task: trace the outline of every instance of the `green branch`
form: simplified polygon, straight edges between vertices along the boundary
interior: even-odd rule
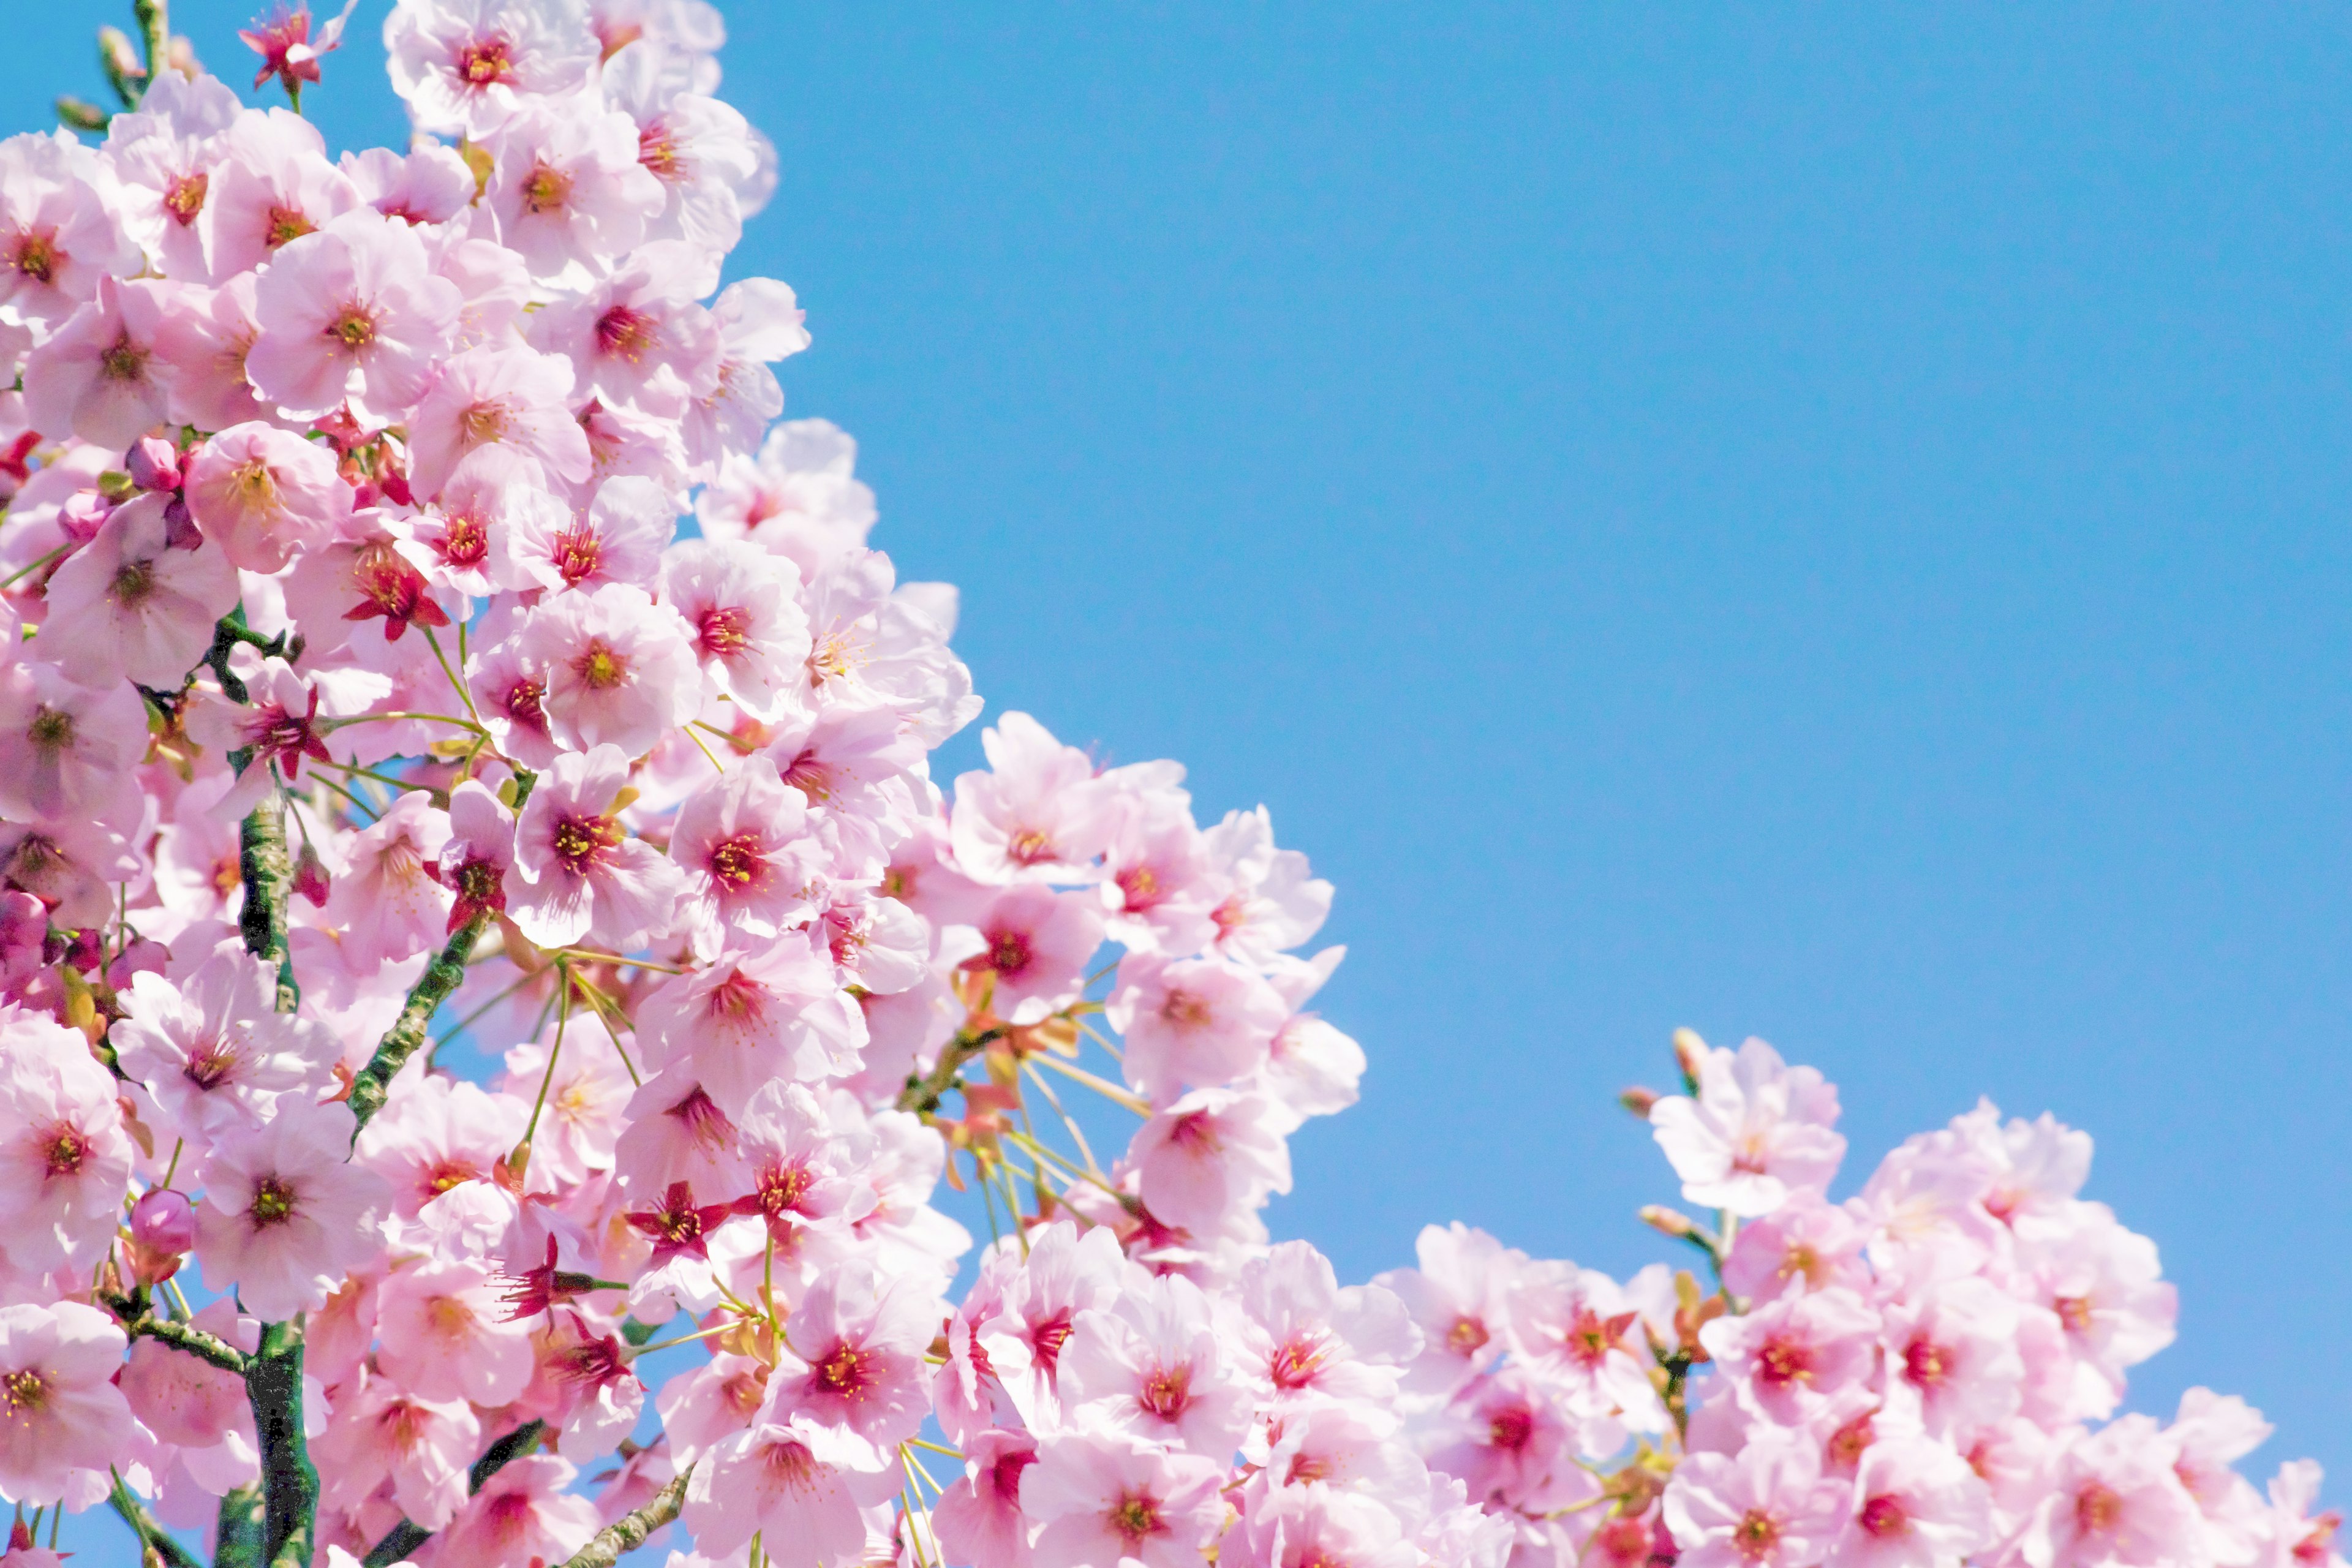
[[[149,1564],[162,1564],[165,1568],[204,1568],[200,1562],[169,1536],[131,1492],[117,1472],[109,1499],[111,1508],[138,1534],[142,1551],[142,1563]]]
[[[543,1421],[534,1419],[513,1430],[491,1445],[469,1470],[469,1494],[477,1494],[499,1469],[537,1445],[545,1429]],[[362,1558],[362,1568],[385,1568],[392,1563],[404,1561],[431,1538],[432,1533],[404,1519],[391,1531]]]
[[[269,1568],[310,1568],[320,1482],[307,1452],[302,1405],[303,1321],[299,1318],[263,1326],[259,1348],[247,1360],[245,1380],[257,1427],[264,1482],[264,1560]]]
[[[287,910],[293,881],[293,868],[287,843],[283,801],[274,787],[242,822],[240,829],[240,874],[245,895],[238,921],[247,952],[278,967],[277,1012],[292,1013],[299,997],[290,965]]]
[[[566,1562],[561,1568],[613,1568],[621,1555],[642,1546],[656,1531],[678,1518],[693,1470],[691,1464],[656,1493],[649,1502],[601,1531]]]
[[[126,1325],[126,1331],[132,1338],[143,1335],[172,1346],[226,1371],[244,1376],[248,1369],[248,1358],[235,1347],[211,1334],[174,1321],[145,1315]]]
[[[217,1510],[214,1568],[264,1568],[262,1554],[265,1519],[263,1495],[258,1486],[238,1487],[222,1498]]]
[[[976,1036],[961,1029],[941,1051],[929,1074],[910,1077],[896,1101],[896,1109],[927,1114],[937,1110],[943,1096],[958,1079],[964,1065],[1001,1035],[1002,1030],[989,1029]]]
[[[472,948],[492,918],[487,911],[458,927],[409,992],[402,1011],[367,1064],[356,1075],[347,1100],[356,1121],[354,1136],[386,1101],[390,1083],[414,1054],[427,1041],[433,1016],[464,981]]]

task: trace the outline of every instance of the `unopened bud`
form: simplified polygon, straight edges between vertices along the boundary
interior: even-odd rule
[[[182,483],[182,457],[175,444],[163,437],[148,435],[131,447],[127,457],[125,467],[129,479],[139,489],[155,491],[178,489]]]
[[[166,526],[165,542],[168,549],[193,551],[199,548],[204,542],[204,536],[184,500],[175,496],[166,505],[164,515]]]
[[[331,892],[331,876],[312,845],[305,841],[296,862],[293,890],[318,907],[324,908]]]
[[[1698,1228],[1696,1223],[1687,1216],[1671,1208],[1661,1205],[1644,1205],[1637,1215],[1641,1220],[1667,1237],[1678,1239],[1686,1238],[1696,1234]]]
[[[175,1259],[194,1247],[197,1234],[192,1205],[186,1194],[173,1188],[154,1188],[142,1194],[131,1206],[129,1221],[132,1239],[150,1252],[168,1255]],[[148,1279],[150,1284],[160,1280]]]
[[[1673,1033],[1672,1043],[1677,1063],[1687,1083],[1695,1089],[1701,1067],[1706,1060],[1708,1049],[1704,1040],[1696,1031],[1683,1026]]]
[[[1657,1092],[1642,1086],[1633,1086],[1622,1090],[1618,1098],[1620,1105],[1635,1116],[1647,1121],[1652,1109],[1661,1097]]]

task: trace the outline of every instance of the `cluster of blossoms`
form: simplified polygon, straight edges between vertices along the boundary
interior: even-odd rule
[[[1331,898],[1259,809],[1202,826],[1173,763],[1107,767],[1014,712],[983,734],[988,767],[938,787],[929,753],[978,716],[946,586],[898,581],[842,432],[782,412],[773,364],[808,342],[790,289],[719,271],[774,180],[766,143],[714,96],[720,26],[700,0],[397,0],[384,35],[415,143],[332,159],[310,124],[203,74],[144,0],[145,58],[117,34],[106,57],[125,110],[0,143],[1,588],[16,625],[0,661],[0,1496],[16,1506],[4,1568],[52,1568],[61,1514],[109,1504],[154,1562],[267,1564],[597,1565],[658,1541],[674,1568],[958,1563],[978,1568],[1536,1568],[1580,1564],[2337,1568],[2310,1466],[2288,1466],[2263,1500],[2231,1468],[2267,1430],[2242,1403],[2195,1392],[2170,1426],[2116,1412],[2126,1369],[2171,1338],[2153,1246],[2080,1198],[2088,1140],[1982,1110],[1897,1152],[1849,1203],[1824,1196],[1843,1152],[1832,1089],[1753,1041],[1736,1054],[1683,1042],[1687,1094],[1639,1100],[1707,1226],[1660,1209],[1652,1223],[1703,1250],[1712,1284],[1657,1266],[1624,1285],[1457,1227],[1423,1234],[1419,1268],[1344,1289],[1319,1253],[1265,1229],[1297,1127],[1354,1101],[1363,1053],[1308,1007],[1341,954],[1308,952]],[[295,11],[247,36],[297,105],[342,29]],[[972,1236],[932,1201],[940,1181],[976,1195],[994,1237],[956,1293]]]

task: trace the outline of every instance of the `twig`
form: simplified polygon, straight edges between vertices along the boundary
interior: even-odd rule
[[[114,1481],[109,1500],[115,1512],[133,1530],[140,1539],[144,1561],[162,1563],[168,1568],[203,1568],[203,1564],[166,1533],[128,1488],[118,1472],[110,1468]]]
[[[391,1081],[428,1037],[430,1022],[440,1005],[462,984],[473,946],[492,918],[486,910],[457,929],[415,983],[392,1028],[386,1032],[368,1063],[355,1076],[348,1101],[355,1120],[354,1138],[387,1099]]]
[[[641,1546],[656,1530],[678,1518],[694,1467],[690,1465],[659,1490],[650,1501],[600,1531],[561,1568],[613,1568],[620,1556]]]
[[[233,1346],[209,1333],[167,1319],[157,1319],[150,1313],[125,1326],[132,1337],[146,1335],[241,1377],[247,1373],[249,1359]]]

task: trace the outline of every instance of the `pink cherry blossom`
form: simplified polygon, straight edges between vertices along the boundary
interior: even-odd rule
[[[100,815],[121,788],[131,767],[143,760],[148,742],[146,711],[135,690],[127,682],[93,691],[68,679],[57,667],[37,661],[23,661],[0,668],[0,812],[25,820]]]
[[[1287,1020],[1289,1010],[1266,981],[1233,964],[1214,959],[1165,960],[1142,954],[1123,959],[1108,1016],[1127,1037],[1126,1070],[1130,1082],[1156,1098],[1171,1097],[1184,1086],[1220,1085],[1244,1076],[1265,1061],[1275,1036]]]
[[[573,389],[573,368],[561,356],[535,353],[515,343],[471,348],[443,363],[410,416],[412,482],[420,497],[438,494],[466,457],[486,448],[499,448],[535,463],[549,479],[578,484],[589,476],[588,440],[567,406]]]
[[[133,1415],[123,1395],[111,1381],[121,1363],[127,1343],[121,1329],[98,1310],[79,1302],[61,1301],[47,1305],[23,1303],[0,1306],[0,1490],[20,1503],[56,1504],[65,1497],[71,1470],[103,1469],[120,1457],[131,1439]]]
[[[1811,1068],[1787,1068],[1770,1045],[1751,1038],[1736,1052],[1701,1047],[1696,1098],[1675,1096],[1660,1099],[1649,1112],[1656,1138],[1683,1180],[1685,1199],[1704,1208],[1724,1208],[1743,1215],[1769,1215],[1794,1191],[1824,1189],[1844,1154],[1844,1140],[1832,1130],[1839,1113],[1835,1092]]]
[[[690,721],[699,708],[698,675],[688,629],[677,614],[635,586],[613,584],[587,592],[557,595],[532,612],[520,634],[524,653],[548,672],[543,706],[557,742],[583,751],[609,745],[630,756],[644,754],[670,731]]]
[[[397,5],[386,21],[385,42],[394,88],[407,102],[420,130],[480,135],[502,123],[523,101],[562,94],[581,86],[597,59],[598,46],[577,0],[436,0],[436,4]]]
[[[157,344],[162,321],[172,302],[165,286],[152,281],[122,281],[110,276],[100,278],[95,297],[81,306],[26,357],[23,372],[26,417],[47,432],[61,437],[68,434],[118,451],[167,419],[171,405]]]
[[[671,922],[683,880],[674,863],[645,842],[627,837],[612,815],[614,801],[628,779],[628,757],[616,746],[599,745],[585,752],[565,753],[540,780],[518,823],[514,860],[506,876],[507,906],[519,927],[544,946],[562,946],[590,938],[624,952]]]
[[[349,1163],[353,1121],[348,1109],[290,1098],[281,1101],[266,1125],[220,1137],[204,1167],[205,1202],[198,1211],[199,1249],[208,1289],[236,1289],[243,1304],[259,1317],[273,1321],[322,1307],[343,1275],[372,1258],[377,1245],[370,1231],[386,1194],[373,1173]]]
[[[1089,1568],[1093,1564],[1135,1561],[1150,1568],[1190,1568],[1223,1518],[1223,1503],[1216,1489],[1223,1472],[1218,1462],[1197,1455],[1168,1451],[1133,1436],[1109,1432],[1078,1431],[1048,1436],[1041,1440],[1037,1461],[1024,1472],[1019,1482],[1024,1510],[1044,1525],[1033,1547],[1034,1568]]]
[[[251,422],[223,429],[198,447],[188,477],[188,505],[197,522],[235,564],[256,572],[276,572],[296,553],[323,543],[352,512],[352,490],[338,474],[331,452],[268,424]]]
[[[37,655],[53,660],[78,684],[103,689],[124,678],[161,689],[176,689],[211,644],[213,625],[238,600],[236,568],[218,547],[207,542],[190,551],[173,547],[165,496],[146,493],[115,509],[92,540],[58,567],[47,587],[47,615],[33,647]]]
[[[0,1013],[0,1242],[7,1267],[19,1271],[85,1270],[107,1250],[134,1153],[110,1080],[90,1054],[84,1037],[37,1015]]]
[[[511,1321],[503,1307],[499,1271],[485,1259],[443,1258],[393,1272],[379,1293],[380,1365],[404,1389],[431,1400],[467,1400],[478,1406],[496,1408],[513,1400],[530,1382],[535,1360],[528,1324]]]
[[[1686,1456],[1663,1498],[1664,1517],[1689,1568],[1799,1568],[1817,1561],[1838,1532],[1847,1508],[1846,1487],[1822,1478],[1812,1448],[1801,1439],[1776,1434],[1756,1437],[1738,1455],[1702,1453]]]
[[[793,1543],[793,1549],[824,1568],[856,1560],[866,1542],[859,1510],[895,1493],[901,1480],[893,1457],[853,1432],[802,1415],[783,1422],[764,1421],[719,1443],[698,1467],[686,1496],[684,1520],[701,1547],[722,1555],[733,1552],[756,1534]]]
[[[318,417],[347,405],[362,418],[390,422],[421,395],[452,341],[461,298],[456,285],[429,272],[423,244],[404,223],[361,207],[279,248],[257,286],[257,313],[264,327],[246,357],[247,374],[262,397],[301,417]]]
[[[982,736],[992,771],[967,774],[958,781],[951,824],[958,861],[966,871],[984,881],[1091,881],[1097,877],[1096,861],[1107,846],[1112,826],[1113,797],[1096,778],[1093,763],[1083,752],[1060,744],[1030,716],[1014,711]]]
[[[127,1077],[145,1083],[175,1132],[205,1148],[221,1136],[258,1129],[269,1120],[281,1096],[322,1089],[340,1049],[322,1026],[276,1011],[278,977],[275,966],[232,948],[213,952],[178,985],[153,973],[137,974],[120,1000],[126,1015],[112,1032],[119,1067]]]
[[[823,867],[808,826],[806,797],[784,784],[772,759],[762,755],[743,759],[717,780],[694,792],[678,809],[668,849],[685,874],[696,952],[707,961],[719,955],[730,932],[772,939],[811,914]]]

